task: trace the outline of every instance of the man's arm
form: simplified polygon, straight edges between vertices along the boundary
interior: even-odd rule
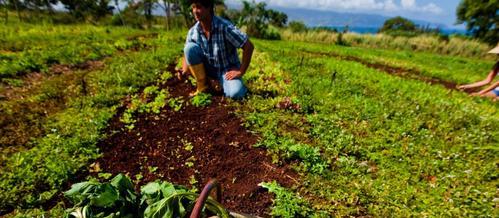
[[[249,39],[248,39],[246,43],[244,44],[242,48],[243,50],[242,59],[242,63],[240,68],[241,74],[242,72],[241,76],[245,73],[248,68],[251,61],[252,56],[254,48],[254,46]]]
[[[228,71],[225,76],[227,80],[230,80],[242,77],[247,70],[250,64],[254,48],[254,46],[249,39],[248,39],[242,48],[243,52],[242,57],[242,62],[239,70],[236,70],[238,69]]]

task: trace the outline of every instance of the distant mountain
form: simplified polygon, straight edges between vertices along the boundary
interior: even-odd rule
[[[278,7],[271,7],[272,9],[280,11],[287,14],[289,21],[295,20],[299,20],[304,22],[307,26],[314,27],[318,26],[339,27],[347,26],[352,27],[375,28],[379,28],[383,25],[386,20],[392,18],[386,16],[370,14],[344,13],[329,11],[325,11],[305,9],[298,9]],[[413,20],[411,19],[414,23],[420,26],[429,26],[433,28],[438,27],[442,29],[448,28],[444,24],[434,23],[418,20]]]
[[[347,26],[355,28],[362,27],[360,28],[376,29],[380,28],[386,20],[392,18],[385,16],[372,14],[352,13],[344,13],[338,12],[295,8],[289,8],[273,6],[269,6],[267,7],[284,13],[288,15],[288,21],[296,20],[303,21],[307,26],[312,27],[322,26],[333,27],[342,27]],[[435,23],[427,22],[429,21],[416,20],[410,19],[416,24],[420,26],[429,26],[432,28],[448,29],[445,24]],[[240,8],[241,4],[233,4],[229,3],[226,5],[230,8]]]
[[[385,16],[372,14],[352,13],[345,13],[329,11],[313,10],[309,9],[289,8],[270,6],[267,7],[287,14],[289,21],[297,20],[302,21],[309,27],[319,27],[317,26],[332,27],[341,31],[347,25],[350,31],[361,33],[376,33],[383,25],[386,20],[392,18]],[[448,28],[445,24],[435,23],[419,20],[409,19],[419,26],[428,26],[432,28],[439,28],[443,33],[450,34],[458,33],[459,34],[465,34],[466,32],[464,29],[460,29],[453,27]],[[228,8],[239,9],[243,6],[240,4],[229,3],[227,3]],[[164,15],[164,11],[157,7],[153,13],[159,15]]]

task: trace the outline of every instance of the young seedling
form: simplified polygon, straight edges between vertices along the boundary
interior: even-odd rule
[[[212,101],[211,100],[211,95],[207,93],[201,93],[191,98],[191,104],[197,107],[202,107],[210,105]]]

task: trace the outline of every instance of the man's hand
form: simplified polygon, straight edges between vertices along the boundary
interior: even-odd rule
[[[181,80],[185,77],[187,77],[190,73],[189,69],[188,71],[184,71],[181,69],[176,68],[175,71],[176,73],[175,74],[178,79]]]
[[[241,71],[236,69],[231,69],[233,70],[229,70],[225,75],[225,79],[227,80],[231,80],[239,78],[242,76],[242,72]]]

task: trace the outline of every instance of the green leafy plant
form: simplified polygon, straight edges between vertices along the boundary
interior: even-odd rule
[[[180,97],[175,97],[177,98],[172,98],[168,99],[168,106],[174,110],[175,112],[176,110],[176,112],[181,110],[183,106],[184,100]]]
[[[67,210],[67,217],[82,218],[97,217],[136,217],[138,214],[137,196],[134,191],[132,182],[126,176],[119,174],[108,183],[102,183],[95,181],[90,181],[79,183],[72,185],[71,189],[63,194],[76,205],[72,208]]]
[[[275,217],[307,217],[311,216],[313,211],[310,204],[306,200],[292,192],[282,187],[275,181],[268,183],[261,183],[258,185],[269,190],[269,192],[275,194],[275,200],[272,209],[271,215]]]
[[[129,178],[120,173],[109,182],[102,183],[95,181],[90,181],[74,184],[70,190],[63,194],[75,204],[73,208],[66,210],[66,218],[88,218],[93,217],[97,218],[104,217],[110,218],[127,217],[131,218],[136,217],[153,218],[160,217],[187,217],[193,208],[198,195],[181,186],[177,186],[167,182],[162,182],[158,181],[149,183],[141,187],[140,195],[136,193],[133,188],[133,184]],[[203,212],[204,215],[217,215],[223,218],[229,217],[227,210],[219,203],[209,198],[205,204],[206,209]]]
[[[160,113],[160,109],[166,105],[167,99],[169,95],[167,90],[163,89],[159,89],[157,86],[153,85],[154,86],[149,86],[144,89],[141,95],[136,94],[132,96],[130,103],[120,119],[126,126],[130,130],[134,128],[134,123],[137,121],[133,118],[135,113],[153,113],[157,114]]]
[[[160,76],[159,82],[164,83],[162,84],[166,83],[166,81],[173,77],[172,73],[171,73],[167,71],[163,72]]]
[[[212,101],[211,100],[211,95],[207,93],[201,93],[191,98],[191,104],[197,107],[202,107],[210,105]]]
[[[182,139],[181,141],[183,145],[185,150],[190,152],[191,151],[193,150],[194,146],[192,143],[185,139]]]

